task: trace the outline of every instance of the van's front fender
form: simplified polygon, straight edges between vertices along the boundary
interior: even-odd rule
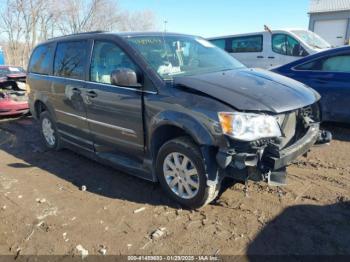
[[[159,128],[163,126],[173,126],[181,129],[187,133],[198,145],[212,145],[212,146],[216,145],[216,141],[214,137],[208,127],[202,124],[201,121],[185,113],[173,111],[164,111],[154,116],[149,124],[150,138],[152,138],[155,131]]]
[[[175,129],[181,129],[187,135],[189,135],[200,148],[205,163],[208,181],[208,185],[212,186],[213,184],[217,184],[219,179],[219,168],[215,159],[219,146],[223,142],[219,140],[223,138],[220,130],[218,128],[216,123],[203,115],[198,119],[192,116],[182,112],[166,111],[158,114],[149,122],[149,130],[150,134],[149,138],[148,145],[153,145],[155,140],[159,138],[156,131],[163,127],[166,127],[167,132],[171,132],[171,127]],[[153,152],[153,156],[154,158],[157,152]],[[167,136],[172,137],[172,134],[166,134]]]

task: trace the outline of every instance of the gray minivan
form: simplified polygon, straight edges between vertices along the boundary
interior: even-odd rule
[[[299,156],[305,154],[316,143],[321,144],[330,142],[330,134],[319,129],[320,120],[318,102],[320,97],[315,91],[298,82],[271,72],[248,69],[225,52],[200,37],[168,33],[119,33],[91,32],[55,38],[36,46],[29,61],[27,81],[31,111],[34,117],[40,120],[41,133],[46,146],[51,149],[69,148],[89,157],[129,173],[155,182],[159,181],[166,192],[181,204],[193,208],[201,207],[214,199],[217,195],[224,176],[244,180],[263,180],[276,185],[285,184],[286,166]]]

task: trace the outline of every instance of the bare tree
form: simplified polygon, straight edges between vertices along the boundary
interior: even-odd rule
[[[69,34],[73,33],[97,30],[116,31],[147,31],[155,28],[155,16],[153,12],[148,10],[132,13],[120,10],[117,0],[62,0],[58,9],[60,14],[60,22],[58,23],[59,29],[62,34]]]
[[[62,34],[69,34],[97,30],[110,30],[116,27],[121,17],[117,3],[115,0],[63,0],[58,7],[58,10],[60,17],[58,25],[59,29]]]
[[[148,31],[156,29],[156,27],[155,16],[153,12],[149,10],[144,10],[146,11],[141,11],[133,13],[131,13],[125,12],[123,19],[122,19],[119,27],[120,31]]]
[[[31,51],[37,43],[37,37],[38,29],[39,15],[45,10],[47,2],[44,0],[16,0],[17,8],[23,21],[24,31],[23,35],[25,40],[24,43],[25,48],[24,48],[22,56],[26,61]]]
[[[6,7],[1,16],[1,33],[5,35],[6,40],[7,44],[4,46],[5,56],[9,64],[22,64],[20,60],[20,42],[24,28],[22,22],[20,18],[21,14],[17,12],[16,3],[10,0],[7,0]]]
[[[45,0],[45,4],[41,10],[38,14],[38,27],[37,32],[38,30],[38,36],[37,41],[42,41],[46,40],[55,36],[57,29],[57,23],[59,20],[59,14],[56,9],[55,6],[55,2],[57,1],[51,0]]]
[[[45,0],[7,0],[5,10],[1,13],[0,24],[2,29],[1,34],[5,36],[6,42],[4,48],[7,62],[11,64],[22,65],[22,66],[26,65],[30,52],[37,43],[37,36],[40,16],[46,8],[46,6],[49,1]]]
[[[26,66],[29,57],[31,52],[37,43],[52,37],[62,35],[96,30],[117,31],[146,31],[156,28],[155,16],[153,12],[149,11],[143,11],[131,13],[121,9],[118,4],[117,0],[6,0],[4,7],[0,14],[0,33],[4,40],[4,49],[7,63],[17,65]]]

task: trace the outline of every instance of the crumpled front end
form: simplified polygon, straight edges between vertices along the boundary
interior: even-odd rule
[[[320,120],[318,104],[315,104],[289,112],[277,115],[276,117],[282,132],[282,136],[278,138],[261,139],[253,142],[241,142],[230,140],[230,148],[226,149],[220,149],[216,157],[219,165],[224,171],[224,175],[243,180],[251,179],[252,180],[263,180],[272,185],[282,185],[286,184],[286,167],[301,155],[305,155],[315,144],[326,144],[330,142],[332,138],[330,132],[320,130]]]
[[[24,114],[29,112],[28,98],[25,92],[26,91],[20,91],[8,90],[0,89],[0,116],[7,116],[11,115]]]

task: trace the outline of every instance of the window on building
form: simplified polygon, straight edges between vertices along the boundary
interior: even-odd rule
[[[84,78],[84,72],[87,59],[88,47],[88,43],[85,41],[76,41],[72,42],[66,42],[58,43],[57,45],[54,66],[54,75],[64,77],[83,80]]]

